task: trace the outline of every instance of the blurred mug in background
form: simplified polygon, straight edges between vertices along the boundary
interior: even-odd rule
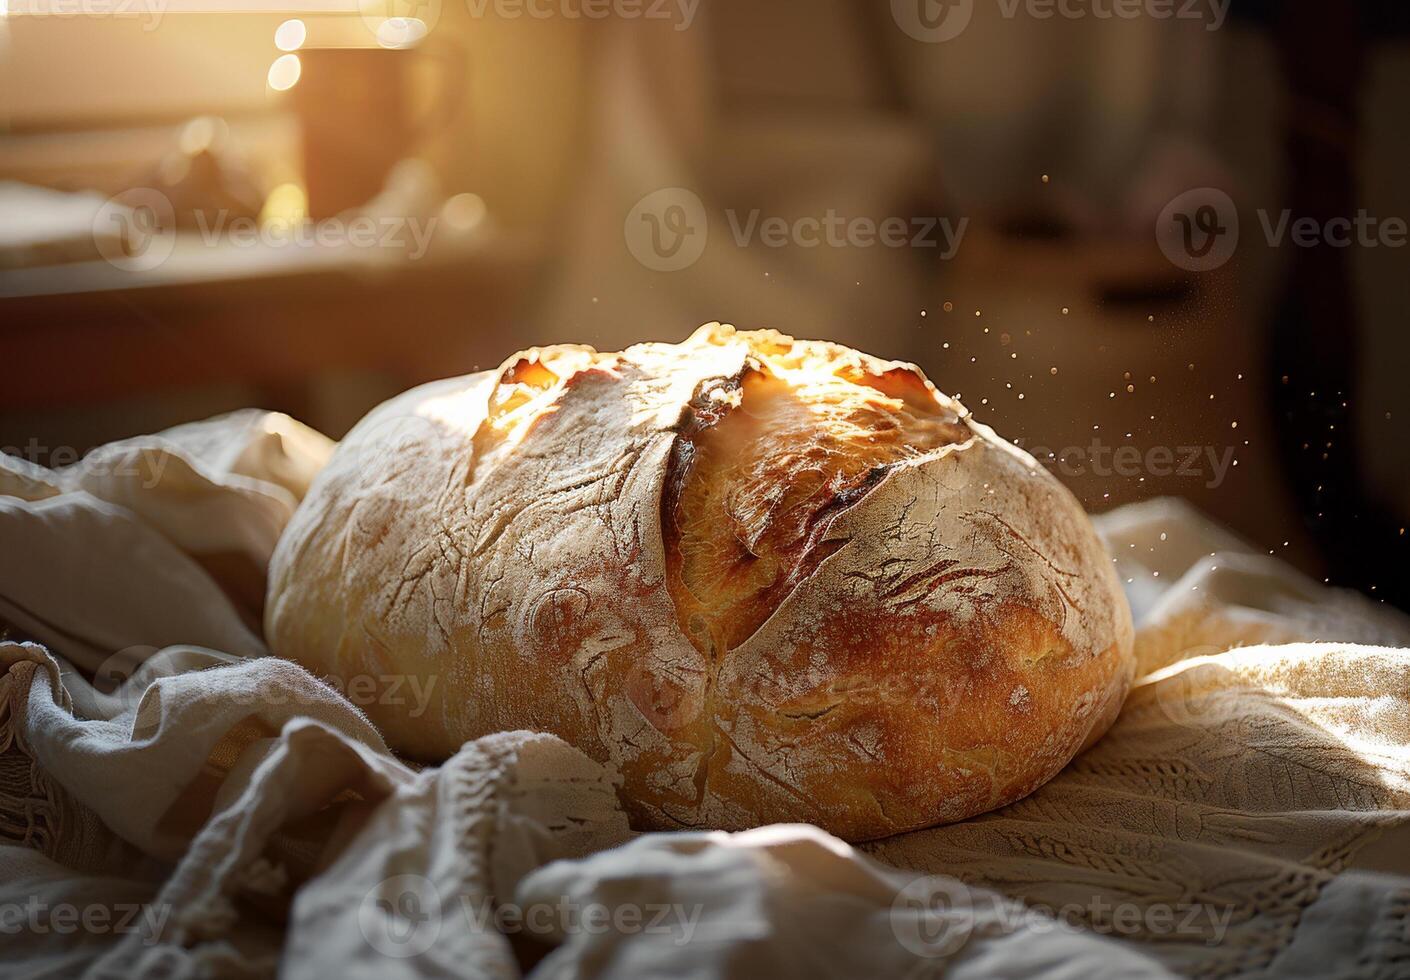
[[[452,41],[441,37],[433,42],[413,35],[397,41],[396,46],[311,48],[300,51],[301,73],[290,94],[300,125],[309,218],[327,218],[363,204],[379,193],[391,168],[399,161],[414,155],[426,141],[447,130],[457,119],[463,103],[466,60],[464,51]]]

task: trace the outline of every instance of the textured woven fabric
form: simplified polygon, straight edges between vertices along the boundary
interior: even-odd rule
[[[286,417],[249,411],[122,443],[62,472],[0,460],[0,670],[0,976],[520,976],[839,976],[1065,977],[1207,975],[1404,976],[1410,963],[1410,650],[1410,627],[1382,606],[1309,582],[1172,501],[1128,507],[1098,520],[1137,615],[1141,677],[1113,731],[1035,795],[990,815],[853,848],[812,828],[784,825],[741,834],[631,834],[615,796],[613,775],[550,735],[507,732],[468,744],[443,766],[421,770],[394,757],[357,706],[366,697],[417,697],[386,677],[362,691],[268,656],[258,631],[264,567],[276,538],[332,444]]]

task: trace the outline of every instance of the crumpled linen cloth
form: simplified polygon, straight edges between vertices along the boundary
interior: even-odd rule
[[[551,735],[510,731],[469,743],[441,767],[418,769],[395,758],[353,702],[331,684],[267,653],[259,629],[264,569],[277,536],[333,444],[288,417],[251,410],[115,444],[57,472],[0,456],[0,711],[0,976],[582,977],[921,976],[985,977],[1406,976],[1410,962],[1410,623],[1368,599],[1316,585],[1174,501],[1156,500],[1097,518],[1137,616],[1139,679],[1113,731],[1034,795],[995,813],[854,848],[809,826],[774,826],[744,833],[632,834],[615,797],[613,775]]]

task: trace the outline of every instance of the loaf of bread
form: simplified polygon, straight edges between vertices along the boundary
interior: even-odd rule
[[[620,774],[622,798],[639,828],[743,828],[776,821],[807,821],[854,841],[969,817],[1028,795],[1109,727],[1133,675],[1131,615],[1104,550],[1075,498],[1028,455],[995,435],[909,364],[883,361],[841,346],[710,324],[679,345],[645,343],[614,354],[568,345],[526,350],[490,371],[418,387],[373,410],[340,445],[283,534],[271,563],[265,630],[273,651],[332,679],[377,678],[362,705],[395,749],[416,760],[443,760],[467,740],[503,729],[553,732]]]

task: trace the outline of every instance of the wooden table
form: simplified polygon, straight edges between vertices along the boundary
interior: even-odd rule
[[[402,387],[496,362],[515,346],[511,324],[541,254],[531,241],[487,235],[432,249],[421,259],[391,258],[350,247],[209,244],[182,236],[171,256],[158,268],[141,272],[123,270],[102,261],[0,272],[0,359],[7,369],[0,390],[0,409],[87,406],[143,393],[232,382],[255,386],[268,395],[265,405],[300,415],[308,382],[322,371],[378,371]]]

